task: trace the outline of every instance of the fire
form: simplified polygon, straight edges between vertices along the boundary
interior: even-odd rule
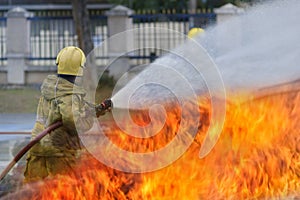
[[[143,176],[143,183],[142,187],[143,195],[143,199],[248,199],[279,198],[296,196],[300,194],[300,138],[298,121],[300,108],[299,103],[299,93],[292,93],[290,94],[283,94],[249,102],[240,104],[228,105],[227,110],[226,121],[220,138],[217,144],[211,153],[204,159],[196,159],[200,149],[195,143],[184,156],[172,165],[160,171],[151,173]]]
[[[134,174],[121,172],[105,166],[89,155],[83,157],[75,173],[53,177],[40,183],[25,186],[17,193],[8,195],[7,198],[38,199],[178,199],[279,199],[284,198],[295,199],[300,197],[300,113],[300,92],[293,92],[276,94],[246,102],[240,101],[226,105],[226,120],[219,140],[209,155],[202,159],[199,158],[199,150],[209,126],[211,108],[209,102],[201,101],[200,108],[196,111],[201,113],[200,118],[195,118],[194,122],[182,123],[179,117],[183,109],[188,109],[192,116],[194,112],[188,105],[184,108],[169,106],[166,110],[166,121],[162,129],[155,136],[148,138],[135,138],[124,133],[114,125],[112,121],[108,121],[110,130],[106,135],[119,147],[132,152],[150,152],[162,148],[175,137],[180,125],[187,126],[185,130],[189,131],[188,126],[198,125],[198,131],[195,141],[181,157],[169,166],[153,172]],[[132,117],[138,125],[147,125],[150,121],[147,113],[132,113]]]

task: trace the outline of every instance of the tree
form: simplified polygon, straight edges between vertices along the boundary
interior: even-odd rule
[[[260,1],[267,1],[265,0],[150,0],[146,1],[138,0],[107,0],[109,3],[114,4],[118,4],[126,6],[134,10],[144,10],[142,9],[151,10],[155,10],[159,12],[166,9],[175,9],[179,12],[183,10],[190,9],[191,6],[196,5],[196,8],[212,8],[219,7],[227,3],[239,4],[239,3],[243,2],[252,3]]]
[[[93,44],[90,27],[90,22],[88,10],[86,4],[87,6],[87,1],[85,0],[72,0],[73,13],[73,17],[75,24],[76,31],[78,38],[78,43],[80,48],[87,54],[94,49]]]
[[[95,89],[97,81],[98,80],[95,62],[95,58],[93,54],[89,54],[94,48],[93,42],[92,39],[90,21],[89,15],[87,7],[87,0],[72,0],[72,4],[73,10],[72,8],[73,17],[75,24],[76,31],[78,39],[78,46],[83,50],[86,55],[89,55],[87,58],[87,62],[91,65],[85,70],[85,75],[86,77],[84,81],[84,84],[88,89],[93,91]]]

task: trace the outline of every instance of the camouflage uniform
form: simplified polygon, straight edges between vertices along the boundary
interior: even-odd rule
[[[37,110],[37,117],[35,125],[32,132],[32,138],[34,138],[41,132],[50,125],[58,121],[62,121],[63,125],[44,137],[40,142],[33,146],[28,155],[26,169],[24,174],[26,182],[42,179],[48,176],[66,172],[71,172],[75,163],[81,148],[80,141],[78,136],[77,129],[80,128],[80,132],[85,131],[91,128],[93,121],[93,117],[89,114],[90,109],[84,100],[85,92],[83,88],[55,75],[49,75],[44,81],[41,88],[41,94],[42,92]]]

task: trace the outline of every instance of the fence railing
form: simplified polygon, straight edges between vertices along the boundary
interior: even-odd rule
[[[164,53],[164,49],[170,49],[175,47],[184,41],[184,37],[179,37],[169,32],[168,33],[160,31],[160,28],[166,28],[174,30],[181,33],[186,34],[190,28],[190,21],[191,16],[195,21],[202,22],[197,24],[204,27],[215,22],[216,16],[214,13],[199,13],[197,14],[135,14],[130,16],[133,20],[133,27],[138,29],[134,39],[135,43],[134,45],[137,50],[129,56],[134,64],[139,64],[148,63],[156,57],[160,56]],[[53,65],[56,56],[59,50],[65,46],[72,45],[77,45],[77,37],[74,22],[72,16],[61,17],[63,16],[49,16],[35,17],[37,16],[28,18],[31,24],[30,33],[30,55],[28,59],[30,65]],[[91,25],[92,37],[95,48],[104,40],[108,38],[107,16],[103,15],[93,15],[91,18]],[[2,17],[0,20],[0,64],[4,65],[6,60],[6,18]],[[105,62],[101,62],[101,59],[107,59],[107,47],[106,50],[101,52],[96,49],[95,54],[100,63],[104,64]],[[145,48],[143,47],[149,43],[152,43],[153,49]],[[152,32],[145,31],[144,27],[152,27]]]
[[[120,60],[110,64],[109,71],[115,77],[119,76],[133,65],[140,64],[147,64],[170,50],[183,43],[186,38],[185,34],[193,27],[199,27],[204,28],[215,23],[219,24],[244,12],[240,9],[237,13],[237,7],[225,5],[218,9],[215,9],[216,14],[210,10],[199,10],[194,14],[190,14],[186,11],[179,13],[175,10],[167,10],[157,14],[157,11],[145,12],[136,12],[139,14],[135,14],[132,10],[123,6],[116,6],[104,12],[106,13],[95,10],[90,14],[92,39],[95,47],[101,44],[101,48],[95,48],[93,52],[96,57],[97,65],[101,71],[111,57],[121,55],[126,52],[126,56]],[[19,7],[11,8],[5,15],[0,15],[0,84],[22,84],[41,83],[43,76],[49,73],[53,73],[55,69],[55,58],[60,49],[69,45],[77,45],[77,37],[74,22],[71,13],[71,8],[61,12],[52,11],[50,15],[47,10],[43,10],[36,12],[34,17],[26,9]],[[133,29],[134,31],[126,32],[126,38],[124,39],[110,41],[110,43],[102,42],[110,36]],[[217,33],[216,40],[220,39]]]
[[[98,65],[103,65],[107,64],[107,56],[108,48],[106,44],[102,50],[96,47],[100,45],[101,45],[103,41],[107,39],[108,37],[107,17],[108,16],[102,15],[92,15],[90,18],[91,28],[92,26],[91,30],[92,38],[94,46],[94,55],[95,55],[97,60],[96,60]],[[104,48],[104,52],[103,50]]]
[[[134,27],[138,30],[135,36],[135,48],[138,49],[135,56],[132,58],[138,59],[138,64],[143,64],[153,60],[153,58],[157,57],[162,55],[165,51],[164,49],[171,49],[181,44],[185,41],[185,34],[187,34],[192,25],[191,24],[191,18],[193,21],[194,26],[201,27],[205,27],[213,24],[216,20],[216,15],[213,13],[200,13],[196,14],[137,14],[129,16],[133,19]],[[143,48],[149,43],[155,48]],[[160,28],[175,30],[173,31],[164,31]],[[151,32],[147,31],[150,29],[144,29],[151,27]],[[177,33],[183,33],[181,35]]]
[[[5,64],[7,59],[6,54],[6,18],[4,17],[0,17],[0,65],[4,65]]]
[[[54,64],[50,61],[54,60],[59,50],[65,46],[72,45],[76,45],[77,41],[72,17],[32,17],[27,19],[31,21],[30,40],[30,52],[29,61],[31,61],[31,64]]]
[[[27,20],[31,20],[30,43],[30,51],[31,53],[29,59],[31,65],[53,65],[53,61],[60,49],[66,46],[78,44],[76,32],[74,22],[72,17],[32,17]],[[107,22],[106,16],[91,16],[91,22],[92,38],[95,46],[99,45],[103,40],[107,38]]]

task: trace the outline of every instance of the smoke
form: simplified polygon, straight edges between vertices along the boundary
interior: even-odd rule
[[[261,88],[296,80],[300,78],[300,70],[299,66],[300,62],[300,28],[299,24],[300,12],[300,2],[296,0],[291,0],[287,1],[277,1],[253,7],[243,15],[215,27],[210,28],[205,36],[199,39],[200,43],[206,48],[215,61],[222,75],[227,93],[241,91],[254,91]]]
[[[131,81],[120,91],[113,98],[114,102],[116,106],[124,107],[151,104],[173,98],[182,99],[195,95],[204,95],[224,97],[226,92],[228,98],[243,93],[252,93],[262,88],[300,79],[300,69],[299,65],[300,61],[300,28],[299,24],[300,14],[300,1],[294,0],[287,1],[276,1],[271,3],[261,4],[250,9],[241,15],[228,20],[207,29],[204,35],[203,34],[191,41],[187,39],[187,42],[151,64],[141,73]],[[170,91],[165,93],[166,88]],[[123,105],[125,101],[127,105]]]

